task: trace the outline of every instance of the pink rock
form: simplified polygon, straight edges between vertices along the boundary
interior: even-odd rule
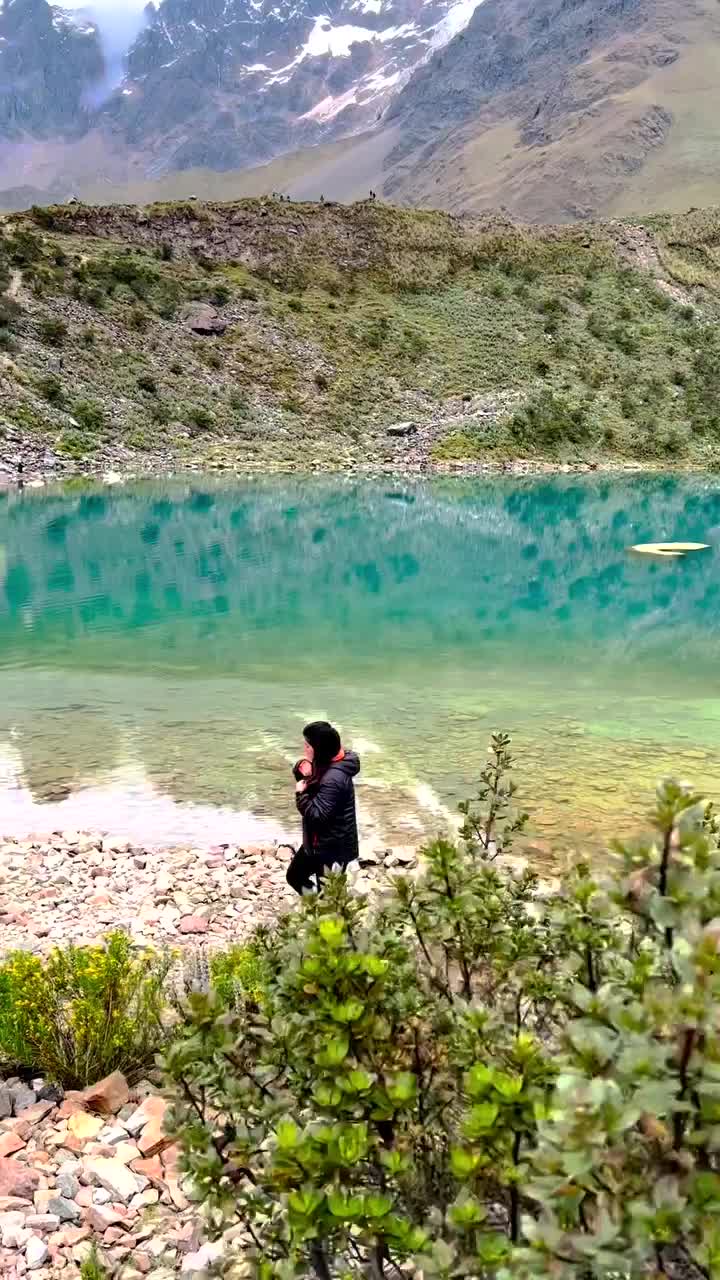
[[[104,1232],[107,1228],[124,1225],[124,1219],[110,1205],[94,1205],[89,1210],[87,1214],[87,1221],[92,1228],[100,1233]]]
[[[164,1177],[163,1168],[159,1156],[155,1155],[149,1158],[142,1158],[133,1160],[130,1164],[132,1171],[147,1178],[155,1186],[162,1190],[164,1183]]]
[[[0,1195],[11,1195],[18,1196],[24,1199],[31,1199],[40,1182],[40,1174],[28,1168],[15,1159],[3,1157],[0,1160]]]
[[[82,1096],[85,1104],[89,1110],[105,1116],[115,1115],[130,1099],[130,1089],[122,1072],[116,1071],[96,1084],[86,1089]]]
[[[209,927],[207,920],[199,916],[191,915],[180,918],[177,928],[179,932],[183,934],[202,934],[207,932]]]
[[[39,1123],[53,1111],[55,1107],[55,1103],[46,1101],[36,1103],[18,1112],[17,1121],[25,1121],[34,1126]]]
[[[0,1157],[7,1157],[24,1148],[26,1144],[24,1140],[15,1132],[5,1132],[0,1138]]]

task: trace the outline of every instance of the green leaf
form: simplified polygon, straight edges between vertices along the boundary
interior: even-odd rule
[[[366,1126],[362,1125],[344,1127],[338,1139],[338,1149],[343,1160],[350,1164],[354,1164],[361,1160],[367,1154],[368,1143]]]
[[[328,1196],[328,1207],[332,1216],[343,1219],[357,1219],[363,1214],[363,1197],[355,1195],[350,1195],[340,1191],[333,1191]]]
[[[298,1146],[299,1132],[298,1127],[292,1119],[288,1118],[284,1118],[276,1125],[275,1134],[278,1147],[284,1151],[289,1151]]]
[[[480,1157],[479,1153],[465,1149],[459,1148],[453,1148],[451,1152],[451,1164],[453,1175],[459,1179],[464,1179],[469,1177],[475,1172],[480,1162]]]
[[[321,1193],[310,1188],[305,1188],[291,1192],[288,1198],[288,1207],[293,1215],[301,1219],[311,1219],[323,1203],[324,1197]]]
[[[328,946],[334,949],[338,949],[344,944],[346,935],[346,928],[343,920],[336,917],[325,917],[319,921],[317,928],[321,938]]]
[[[450,1207],[449,1213],[450,1218],[455,1226],[462,1227],[479,1224],[486,1218],[486,1211],[479,1201],[473,1196],[469,1195],[460,1196]]]
[[[372,1219],[384,1217],[389,1213],[392,1208],[393,1202],[391,1197],[378,1194],[365,1196],[363,1204],[366,1216]]]
[[[415,1099],[417,1092],[417,1080],[414,1074],[410,1072],[401,1072],[390,1080],[387,1085],[388,1094],[393,1103],[398,1104],[403,1104]]]
[[[480,1137],[492,1129],[499,1115],[499,1108],[496,1104],[487,1102],[474,1105],[467,1116],[463,1127],[466,1135],[471,1139]]]
[[[483,1096],[489,1092],[492,1087],[494,1075],[493,1071],[484,1065],[478,1064],[471,1068],[465,1078],[465,1086],[469,1095],[473,1098],[478,1098]]]
[[[357,1094],[366,1092],[373,1086],[373,1077],[365,1070],[355,1069],[339,1079],[338,1082],[339,1086],[343,1091]]]
[[[330,1014],[334,1021],[344,1023],[348,1023],[356,1021],[361,1017],[365,1009],[365,1005],[359,999],[350,999],[341,1003],[336,1003],[331,1007]]]
[[[494,1089],[506,1100],[511,1101],[519,1097],[523,1090],[524,1084],[524,1079],[520,1076],[511,1076],[508,1074],[500,1072],[494,1073],[493,1085]]]
[[[349,1036],[345,1033],[339,1033],[324,1044],[322,1049],[316,1053],[315,1060],[321,1067],[334,1067],[339,1065],[346,1059],[349,1049]]]

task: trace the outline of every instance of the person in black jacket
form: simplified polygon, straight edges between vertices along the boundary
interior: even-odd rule
[[[337,864],[344,870],[350,862],[358,857],[358,837],[353,779],[360,771],[360,760],[354,752],[344,750],[337,730],[326,721],[316,721],[306,726],[303,732],[305,743],[305,757],[296,764],[293,771],[296,779],[296,804],[302,818],[303,830],[303,845],[294,855],[287,873],[287,882],[299,893],[318,888],[325,872]]]

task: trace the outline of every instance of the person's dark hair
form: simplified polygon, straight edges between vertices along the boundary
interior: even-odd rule
[[[326,769],[332,760],[341,749],[341,740],[338,732],[328,721],[318,721],[307,724],[303,731],[303,736],[306,741],[314,750],[314,764],[316,769],[321,770]]]

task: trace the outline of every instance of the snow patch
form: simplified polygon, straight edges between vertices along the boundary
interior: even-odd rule
[[[445,15],[435,27],[430,43],[430,48],[433,52],[447,44],[458,34],[467,27],[476,9],[483,0],[459,0],[451,6]]]
[[[317,16],[309,37],[302,49],[298,61],[308,57],[315,57],[327,54],[337,57],[349,56],[350,50],[353,43],[370,41],[376,38],[376,33],[366,28],[349,24],[333,27],[328,16]]]

